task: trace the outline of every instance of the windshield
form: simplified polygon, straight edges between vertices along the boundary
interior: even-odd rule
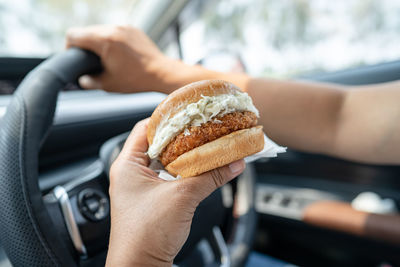
[[[10,1],[4,0],[0,0],[0,57],[44,57],[50,54],[63,49],[66,30],[70,27],[97,24],[126,24],[130,22],[130,17],[133,10],[140,0],[104,0],[100,1],[94,0],[14,0]]]

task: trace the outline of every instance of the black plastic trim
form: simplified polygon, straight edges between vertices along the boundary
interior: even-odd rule
[[[359,67],[328,73],[312,74],[301,76],[299,78],[318,81],[325,82],[329,82],[342,84],[347,85],[362,85],[387,82],[394,81],[400,79],[400,60],[373,65]]]

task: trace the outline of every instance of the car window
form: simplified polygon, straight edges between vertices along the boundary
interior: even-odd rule
[[[140,0],[105,0],[101,1],[91,0],[24,0],[0,1],[0,57],[43,57],[55,52],[63,49],[65,34],[66,30],[70,27],[94,24],[119,23],[128,23],[133,10]]]
[[[314,0],[285,0],[279,1],[267,0],[223,0],[219,1],[211,0],[193,1],[187,6],[180,19],[182,24],[180,37],[183,59],[189,63],[195,63],[208,58],[220,58],[216,60],[206,60],[210,62],[208,67],[225,70],[223,65],[227,63],[227,54],[237,62],[231,68],[236,68],[238,64],[251,74],[256,75],[278,77],[290,77],[312,72],[329,72],[342,69],[385,62],[400,59],[400,1],[394,0],[358,0],[336,1]]]

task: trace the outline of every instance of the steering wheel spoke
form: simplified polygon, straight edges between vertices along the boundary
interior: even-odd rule
[[[89,257],[106,250],[108,244],[108,240],[110,224],[110,219],[109,215],[110,207],[108,195],[108,180],[104,172],[102,163],[99,159],[82,171],[82,175],[62,185],[58,185],[44,197],[45,201],[50,202],[56,201],[60,208],[64,223],[63,227],[66,227],[69,237],[76,251],[79,255],[81,259],[88,259]],[[55,226],[60,228],[60,225]]]

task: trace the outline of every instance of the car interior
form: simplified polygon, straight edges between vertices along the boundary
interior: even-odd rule
[[[84,50],[73,48],[67,50],[61,49],[44,56],[22,56],[0,54],[0,202],[0,231],[3,238],[0,242],[0,266],[104,266],[107,251],[110,223],[110,212],[108,192],[108,172],[130,131],[137,122],[150,116],[155,108],[165,97],[163,93],[149,92],[129,94],[108,93],[100,90],[82,90],[76,81],[82,74],[101,72],[101,63],[96,55]],[[290,148],[275,158],[259,160],[248,165],[244,173],[203,201],[196,211],[189,238],[175,260],[177,266],[400,266],[400,166],[369,165],[321,155],[297,151]],[[243,70],[251,71],[249,60],[237,51],[221,50],[207,51],[196,58],[188,54],[187,44],[196,41],[193,34],[183,35],[200,20],[199,10],[219,12],[229,10],[230,1],[151,0],[147,1],[125,1],[135,3],[129,17],[135,17],[134,25],[144,30],[165,52],[194,64],[212,65],[240,63]],[[400,51],[392,51],[394,57],[373,63],[346,66],[333,70],[296,73],[284,77],[349,85],[363,85],[400,80]],[[295,5],[302,1],[287,1],[286,5]],[[262,1],[251,1],[263,6]],[[338,8],[332,1],[333,9]]]

